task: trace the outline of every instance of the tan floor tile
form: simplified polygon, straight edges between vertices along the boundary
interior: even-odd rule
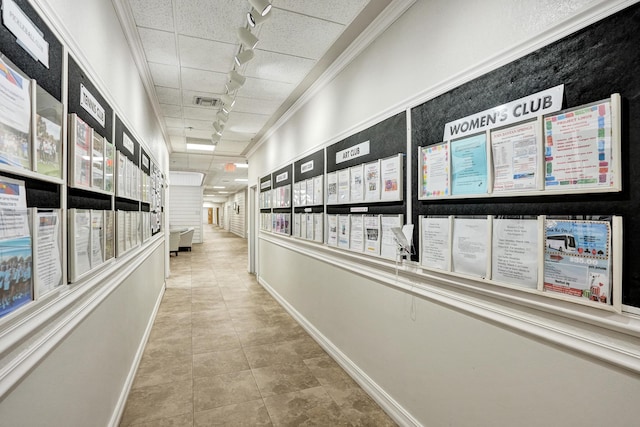
[[[355,388],[341,389],[328,386],[324,386],[326,391],[339,406],[343,414],[350,422],[353,426],[361,426],[392,427],[397,425],[371,398],[365,391],[360,388]]]
[[[235,372],[209,377],[194,378],[194,410],[198,412],[223,406],[256,400],[260,398],[261,396],[251,371],[245,371]]]
[[[327,426],[337,427],[342,426],[349,426],[349,423],[343,415],[338,406],[321,386],[290,393],[268,397],[264,398],[264,403],[275,426],[304,426],[308,425]]]
[[[148,422],[173,417],[184,414],[193,412],[192,381],[175,382],[159,385],[139,388],[131,390],[122,419],[121,425],[126,426],[137,423]]]
[[[304,337],[308,334],[299,326],[289,327],[275,327],[270,327],[253,330],[238,330],[238,336],[243,346],[252,346],[272,343],[297,339]]]
[[[187,413],[175,417],[165,418],[148,422],[138,423],[131,425],[131,427],[193,427],[193,413]]]
[[[224,350],[237,349],[241,347],[241,344],[235,331],[223,330],[225,331],[217,331],[203,332],[193,336],[192,339],[192,348],[194,354],[211,352]]]
[[[193,377],[200,377],[213,376],[221,374],[249,370],[250,366],[248,363],[243,349],[236,349],[196,354],[193,355]]]
[[[255,380],[263,397],[280,394],[283,394],[315,387],[320,386],[320,384],[316,378],[306,365],[301,361],[289,361],[288,363],[252,369]]]
[[[274,365],[286,364],[291,362],[296,363],[302,362],[302,358],[295,351],[291,346],[286,344],[286,342],[276,343],[253,346],[243,347],[247,360],[251,368],[259,368]]]
[[[304,362],[323,386],[329,386],[340,389],[359,388],[358,384],[330,357],[330,356],[327,355],[319,357],[304,360]]]
[[[192,348],[192,336],[186,336],[184,337],[163,339],[151,341],[148,341],[144,351],[144,356],[150,355],[148,357],[157,358],[166,356],[179,358],[178,357],[190,355],[193,353]]]
[[[142,359],[135,378],[132,388],[137,388],[182,381],[188,381],[193,379],[192,373],[193,359],[191,355],[185,355],[177,357],[163,355],[155,358],[145,355]]]
[[[210,426],[226,426],[230,427],[245,426],[272,426],[272,424],[267,410],[263,403],[262,399],[232,405],[224,406],[206,411],[198,412],[195,413],[195,426],[209,427]]]

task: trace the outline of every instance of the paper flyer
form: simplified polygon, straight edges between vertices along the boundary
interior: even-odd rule
[[[317,242],[322,243],[323,241],[324,236],[323,229],[323,216],[325,216],[321,213],[315,213],[314,215],[313,213],[314,235],[314,240]]]
[[[450,146],[451,152],[451,164],[452,194],[456,195],[479,194],[487,193],[488,188],[487,177],[486,134],[478,135],[454,141],[452,141]]]
[[[349,249],[350,237],[350,215],[338,215],[338,247],[345,249]]]
[[[425,198],[447,196],[451,194],[449,180],[449,143],[442,143],[426,147],[421,147],[420,151],[422,164],[421,177],[420,197]]]
[[[0,55],[0,163],[19,168],[30,169],[31,165],[30,129],[31,113],[31,103],[30,88],[31,80],[27,78],[4,57]]]
[[[492,280],[533,289],[537,289],[538,277],[538,219],[494,219],[493,224],[492,255]]]
[[[557,292],[606,304],[611,304],[611,224],[607,221],[568,220],[546,219],[545,224],[544,291]]]
[[[363,165],[357,165],[350,168],[350,203],[356,203],[364,201],[364,186]]]
[[[323,203],[323,177],[324,176],[320,175],[318,176],[313,178],[313,187],[314,191],[313,200],[313,205],[322,205]]]
[[[350,186],[350,173],[349,169],[344,169],[337,172],[338,176],[338,203],[349,203],[350,199],[350,192],[349,194]]]
[[[39,296],[44,295],[62,284],[62,256],[60,244],[60,222],[61,220],[59,212],[37,212],[37,232],[35,276],[37,288],[36,293]]]
[[[604,187],[612,186],[614,175],[612,169],[612,144],[611,103],[607,101],[546,117],[544,121],[545,135],[545,185],[547,189],[567,190],[567,188]]]
[[[306,234],[305,238],[308,240],[313,240],[314,238],[314,219],[313,214],[307,213],[306,215],[305,213],[306,229]]]
[[[75,167],[73,171],[74,173],[73,181],[77,186],[90,187],[91,175],[91,158],[92,128],[84,122],[78,116],[74,116],[75,128],[71,130],[75,132],[74,147],[74,163]]]
[[[350,239],[349,248],[353,251],[360,252],[364,252],[364,223],[362,215],[351,215],[350,234]]]
[[[450,268],[450,259],[451,255],[450,246],[450,221],[448,217],[442,218],[423,217],[421,220],[421,245],[422,251],[421,260],[421,264],[426,267],[448,271]]]
[[[338,223],[336,215],[327,215],[327,224],[328,228],[327,239],[327,246],[337,246],[338,232]]]
[[[388,259],[396,260],[397,254],[397,244],[393,233],[390,229],[395,228],[400,228],[403,224],[402,216],[398,215],[389,216],[384,214],[381,218],[381,230],[382,234],[381,247],[381,256]]]
[[[302,214],[296,213],[298,214],[294,214],[294,221],[293,236],[298,238],[301,237],[301,218]]]
[[[337,174],[336,172],[332,172],[327,174],[327,204],[337,204],[338,202]]]
[[[39,86],[36,86],[36,130],[35,147],[37,151],[37,172],[44,175],[58,178],[62,178],[62,113],[63,107],[61,103]]]
[[[485,278],[487,274],[488,237],[488,228],[489,224],[487,218],[454,218],[453,230],[452,257],[452,271],[456,272]]]
[[[498,130],[491,131],[491,145],[493,157],[494,179],[493,192],[527,190],[533,190],[537,188],[539,144],[536,135],[537,122],[529,122],[522,124]]]
[[[91,268],[95,268],[104,262],[103,253],[104,240],[103,219],[103,215],[102,211],[92,210],[91,215]]]
[[[380,255],[381,242],[381,238],[380,217],[376,215],[374,216],[367,216],[362,217],[364,218],[365,252],[365,253],[373,255]]]
[[[364,168],[365,180],[365,201],[380,201],[380,164],[378,160],[376,162],[365,164]]]
[[[92,165],[91,169],[92,173],[92,178],[91,183],[92,187],[100,190],[104,190],[104,159],[105,147],[104,138],[96,132],[93,132],[92,155]]]
[[[398,156],[394,156],[386,159],[382,159],[380,163],[381,167],[381,178],[382,182],[381,193],[381,200],[402,200],[402,169],[401,158]]]
[[[306,187],[306,193],[305,191],[306,197],[306,205],[313,205],[314,189],[314,184],[313,179],[309,179],[305,181]]]
[[[74,280],[81,275],[87,272],[91,269],[91,249],[90,245],[91,237],[91,216],[89,210],[75,210],[70,217],[73,222],[74,236],[74,251],[73,257],[75,264],[75,276]]]

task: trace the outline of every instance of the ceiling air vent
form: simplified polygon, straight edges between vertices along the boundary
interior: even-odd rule
[[[219,106],[220,104],[220,100],[216,98],[201,96],[194,96],[193,100],[193,104],[198,106],[215,108]]]

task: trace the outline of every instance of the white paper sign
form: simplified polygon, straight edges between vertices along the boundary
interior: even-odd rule
[[[538,222],[534,219],[525,220],[513,219],[495,219],[493,223],[492,280],[535,289],[537,285],[538,277],[537,273],[538,267]]]
[[[551,113],[556,112],[562,109],[562,105],[564,86],[563,84],[502,105],[493,108],[479,113],[447,123],[445,127],[443,140],[445,141],[503,126],[538,116]]]
[[[104,127],[105,125],[105,110],[101,105],[86,87],[82,83],[80,86],[80,105],[95,119]],[[131,153],[133,154],[133,149],[130,149]],[[131,143],[132,147],[134,145]]]
[[[370,141],[366,141],[364,142],[344,150],[340,151],[336,153],[336,164],[357,158],[363,156],[370,154]]]
[[[18,44],[22,47],[35,59],[39,61],[49,69],[49,44],[43,37],[42,33],[24,13],[13,0],[2,0],[2,15],[4,24],[16,37]]]
[[[421,245],[422,251],[421,264],[426,267],[444,270],[449,270],[450,260],[450,248],[449,244],[450,228],[449,218],[435,218],[425,217],[421,219]]]
[[[487,257],[488,249],[487,245],[488,235],[488,223],[487,219],[463,218],[456,218],[454,221],[453,232],[452,255],[453,271],[480,277],[486,278]]]

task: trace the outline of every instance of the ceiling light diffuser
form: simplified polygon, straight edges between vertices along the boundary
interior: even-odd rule
[[[263,16],[267,14],[271,10],[272,6],[269,0],[249,0],[249,2],[253,7],[255,10],[259,12],[259,14]]]
[[[215,145],[201,144],[197,144],[187,143],[186,146],[187,146],[187,150],[191,150],[206,151],[213,152],[215,149]]]
[[[246,48],[250,49],[254,49],[258,42],[258,38],[251,33],[247,28],[242,27],[237,30],[238,37],[241,42]]]

